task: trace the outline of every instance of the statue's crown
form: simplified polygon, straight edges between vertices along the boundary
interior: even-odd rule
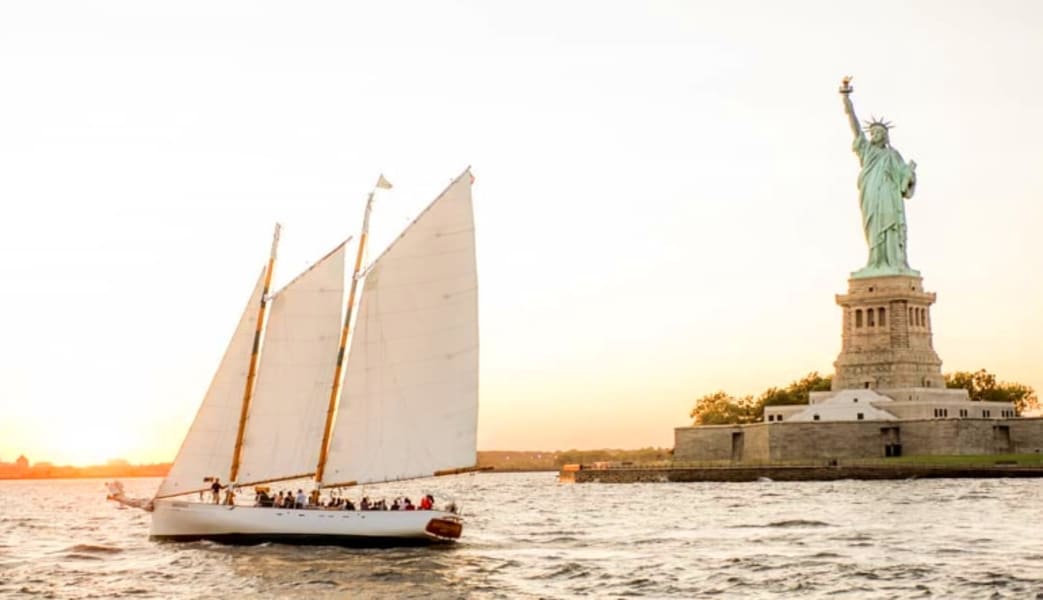
[[[875,126],[883,127],[885,130],[889,130],[894,127],[892,123],[881,118],[879,119],[873,116],[873,119],[869,121],[864,121],[864,125],[866,130],[868,130]]]

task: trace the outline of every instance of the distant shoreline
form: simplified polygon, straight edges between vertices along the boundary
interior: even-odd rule
[[[557,472],[565,464],[581,462],[588,463],[601,461],[650,462],[669,459],[673,450],[666,448],[649,448],[627,450],[611,449],[552,451],[525,451],[493,450],[477,452],[478,467],[496,472]],[[160,463],[137,465],[120,460],[114,460],[108,464],[82,467],[53,465],[45,462],[22,466],[0,462],[0,480],[75,479],[165,477],[173,463]]]

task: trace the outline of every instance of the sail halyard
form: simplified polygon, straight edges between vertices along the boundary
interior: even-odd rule
[[[276,257],[281,227],[280,224],[276,223],[262,294],[260,300],[260,304],[247,376],[244,389],[237,434],[229,476],[229,481],[235,483],[238,475],[246,424],[253,390],[253,386],[257,371],[257,366],[259,354],[270,285]]]
[[[477,294],[473,214],[470,189],[472,178],[468,168],[413,221],[363,273],[365,282],[351,337],[344,386],[333,427],[324,477],[337,483],[323,483],[324,488],[432,477],[448,470],[470,470],[476,465],[477,393],[478,367]]]

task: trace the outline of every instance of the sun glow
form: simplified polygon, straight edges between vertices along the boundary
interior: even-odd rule
[[[74,419],[63,422],[53,429],[47,440],[46,450],[51,462],[58,465],[85,466],[104,464],[113,459],[127,458],[136,445],[136,437],[131,429],[127,428],[124,423],[103,416],[92,423]]]

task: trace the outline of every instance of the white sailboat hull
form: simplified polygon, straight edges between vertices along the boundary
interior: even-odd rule
[[[154,503],[150,539],[164,541],[184,541],[207,540],[236,544],[252,544],[268,542],[302,544],[368,546],[411,545],[451,542],[458,538],[462,529],[462,520],[457,515],[441,511],[359,511],[308,509],[303,510],[263,507],[231,506],[182,501],[161,500]]]

